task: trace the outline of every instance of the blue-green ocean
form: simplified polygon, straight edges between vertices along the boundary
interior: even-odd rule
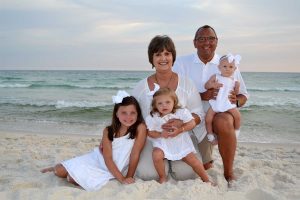
[[[0,71],[0,131],[4,131],[65,134],[97,135],[101,135],[103,127],[109,123],[111,116],[113,105],[111,100],[111,96],[116,94],[117,90],[125,90],[129,92],[135,85],[140,80],[146,77],[153,72],[145,71]],[[243,72],[242,75],[246,84],[250,97],[246,105],[241,109],[242,117],[242,126],[239,141],[246,142],[273,143],[300,143],[300,73],[265,73]]]

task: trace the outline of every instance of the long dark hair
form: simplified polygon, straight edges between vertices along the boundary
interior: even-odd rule
[[[136,109],[137,113],[137,120],[133,125],[129,127],[126,134],[130,133],[129,137],[130,139],[134,139],[135,138],[137,133],[137,129],[138,125],[144,121],[139,104],[136,99],[132,96],[127,97],[123,98],[122,102],[114,105],[114,106],[111,125],[106,127],[108,130],[108,137],[110,141],[113,141],[113,139],[116,135],[120,129],[121,125],[121,123],[116,115],[117,112],[121,105],[122,106],[134,105]]]

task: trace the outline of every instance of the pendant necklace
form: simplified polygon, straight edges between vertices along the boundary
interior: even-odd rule
[[[173,71],[172,74],[170,78],[165,87],[165,88],[169,88],[168,87],[173,77]],[[163,88],[160,84],[157,78],[156,73],[153,75],[155,76],[155,80],[160,87]]]

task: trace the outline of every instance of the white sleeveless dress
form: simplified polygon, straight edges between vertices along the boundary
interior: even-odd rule
[[[192,152],[196,153],[193,143],[188,132],[184,132],[182,133],[181,133],[175,137],[171,138],[152,138],[148,137],[148,138],[152,143],[154,148],[155,147],[160,148],[164,153],[166,159],[171,160],[180,160]],[[173,114],[169,114],[163,117],[160,117],[158,113],[154,113],[153,116],[149,115],[148,115],[146,119],[146,123],[148,130],[161,132],[162,130],[161,126],[166,123],[169,119],[179,119],[183,121],[185,123],[193,119],[194,119],[190,112],[186,109],[177,109],[177,111]]]
[[[83,188],[88,191],[93,191],[98,190],[104,185],[111,179],[115,178],[109,171],[106,165],[103,157],[102,152],[99,151],[99,147],[96,147],[90,152],[81,156],[76,157],[69,160],[64,161],[61,163],[66,169],[71,177]],[[118,138],[114,138],[112,145],[112,149],[113,159],[118,169],[122,172],[126,169],[129,163],[130,154],[135,140],[128,138],[129,134]]]
[[[231,103],[228,98],[230,93],[230,92],[234,90],[235,82],[235,81],[233,78],[229,77],[224,77],[219,74],[216,74],[216,78],[218,82],[223,84],[223,85],[219,90],[218,94],[215,100],[213,99],[209,100],[209,104],[210,104],[214,112],[225,112],[228,110],[236,107],[236,105]]]

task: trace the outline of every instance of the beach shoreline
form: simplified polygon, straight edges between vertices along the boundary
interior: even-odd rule
[[[167,184],[160,185],[155,180],[151,181],[146,181],[136,178],[136,183],[129,185],[122,185],[115,180],[111,181],[98,191],[92,192],[87,192],[77,186],[72,185],[50,173],[44,174],[40,173],[40,169],[51,166],[62,161],[88,152],[98,145],[102,135],[77,135],[44,134],[28,133],[20,131],[14,132],[0,131],[0,148],[2,153],[0,156],[1,169],[0,176],[0,199],[89,199],[96,198],[100,196],[105,199],[199,199],[199,195],[204,199],[300,199],[300,193],[299,187],[300,183],[300,148],[298,144],[244,143],[238,143],[234,167],[235,173],[238,179],[232,188],[228,189],[227,184],[223,177],[223,168],[220,155],[216,147],[214,151],[214,167],[208,171],[209,175],[218,185],[216,188],[203,183],[200,179],[181,181],[170,180]]]

